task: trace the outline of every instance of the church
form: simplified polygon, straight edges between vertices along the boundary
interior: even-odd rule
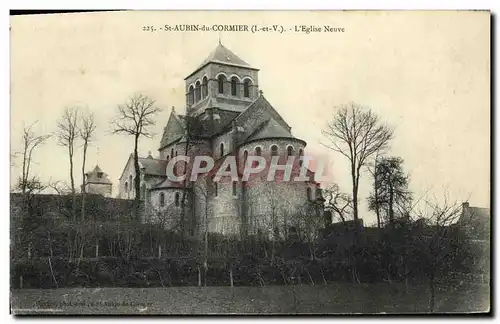
[[[129,157],[119,180],[119,199],[133,199],[138,194],[145,203],[146,218],[161,218],[167,227],[182,230],[189,235],[199,235],[205,231],[227,235],[248,235],[263,234],[272,237],[285,237],[290,230],[310,225],[309,217],[321,217],[323,211],[320,185],[314,179],[314,173],[307,168],[308,180],[300,181],[266,181],[267,171],[246,181],[220,180],[214,182],[212,173],[208,173],[195,181],[173,182],[167,177],[166,170],[169,160],[179,155],[192,156],[205,155],[215,159],[215,168],[220,167],[223,159],[230,155],[236,157],[239,175],[248,156],[253,155],[269,159],[277,155],[284,165],[289,157],[295,157],[293,171],[297,175],[302,166],[305,153],[306,142],[292,135],[291,127],[265,97],[259,86],[259,70],[246,62],[219,42],[213,52],[184,79],[186,98],[185,114],[179,114],[173,107],[159,143],[158,154],[154,158],[151,152],[146,157],[139,157],[141,193],[135,193],[134,183],[135,175],[133,154]],[[189,172],[188,164],[180,166],[180,172]]]

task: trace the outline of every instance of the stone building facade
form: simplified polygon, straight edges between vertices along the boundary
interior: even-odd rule
[[[173,107],[160,141],[158,158],[154,158],[151,153],[145,158],[139,158],[141,185],[140,198],[144,199],[153,217],[164,217],[170,227],[179,227],[193,235],[204,232],[205,227],[210,232],[232,235],[262,233],[266,235],[286,235],[288,228],[297,226],[300,218],[304,221],[314,213],[322,213],[322,200],[320,186],[314,179],[314,173],[304,168],[301,159],[305,154],[306,143],[292,135],[290,127],[259,89],[259,70],[251,66],[219,43],[215,50],[191,73],[185,78],[186,100],[186,115],[178,114]],[[174,182],[166,176],[167,165],[171,158],[185,154],[193,161],[195,156],[204,155],[213,157],[215,164],[213,171],[199,177],[196,181]],[[295,158],[290,181],[266,181],[268,168],[242,182],[243,167],[248,157],[254,155],[263,156],[268,162],[276,155],[283,166],[289,157]],[[133,156],[131,154],[120,177],[119,198],[131,199],[135,197],[134,181],[135,177]],[[236,158],[239,178],[236,182],[227,177],[214,182],[213,175],[229,156]],[[179,174],[188,173],[193,165],[177,163],[175,171]],[[302,172],[307,172],[308,180],[292,181]]]

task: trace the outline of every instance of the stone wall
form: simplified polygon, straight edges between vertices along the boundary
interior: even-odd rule
[[[111,197],[112,193],[112,184],[96,183],[87,183],[86,186],[86,192],[89,194],[96,194],[101,195],[107,197]]]
[[[129,219],[134,216],[134,200],[128,200],[105,197],[99,195],[87,194],[85,199],[86,215],[89,219],[96,219],[104,221],[109,220]],[[31,196],[33,206],[35,206],[37,217],[59,219],[71,219],[72,195],[58,195],[40,194]],[[10,206],[11,218],[22,218],[23,195],[18,193],[10,193]],[[81,205],[81,195],[77,195],[76,199],[77,211],[77,215],[79,218]]]

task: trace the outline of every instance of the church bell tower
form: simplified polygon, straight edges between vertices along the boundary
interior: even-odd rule
[[[220,43],[217,46],[203,62],[190,74],[185,79],[187,115],[195,116],[203,114],[207,108],[218,108],[220,109],[241,112],[259,96],[258,85],[258,70],[250,65]]]

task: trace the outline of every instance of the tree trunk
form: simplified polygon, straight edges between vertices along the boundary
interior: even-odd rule
[[[275,249],[275,245],[274,238],[271,243],[271,266],[273,265],[274,259]]]
[[[315,258],[314,248],[312,240],[311,242],[310,240],[309,245],[310,259],[312,262]]]
[[[71,146],[69,148],[69,152],[70,172],[70,180],[72,196],[72,215],[73,221],[76,221],[76,193],[74,180],[73,169],[73,150]],[[69,145],[73,145],[72,143]]]
[[[378,179],[376,179],[376,170],[375,172],[374,188],[375,200],[375,209],[377,220],[377,226],[379,230],[379,234],[380,233],[381,225],[380,208],[380,205],[378,191]]]
[[[99,258],[99,239],[96,239],[95,248],[95,257],[98,258]]]
[[[408,294],[409,289],[408,274],[408,267],[406,261],[405,264],[405,289]]]
[[[375,158],[375,165],[373,171],[374,188],[375,202],[375,209],[377,220],[377,226],[380,231],[381,225],[380,211],[379,190],[379,182],[377,177],[377,173],[378,159],[379,152],[377,152],[377,154]]]
[[[85,170],[86,160],[87,146],[87,142],[85,141],[83,148],[83,152],[82,171],[82,186],[81,190],[82,194],[81,207],[81,219],[83,223],[85,219],[85,197],[86,193],[85,182]]]
[[[205,264],[204,271],[204,284],[205,288],[207,286],[207,282],[208,268],[207,264]]]
[[[51,238],[50,231],[48,231],[48,238],[49,250],[50,256],[52,259],[53,255],[53,251],[52,247]]]
[[[391,182],[390,186],[389,191],[390,189],[389,196],[389,220],[392,227],[394,223],[394,192],[393,187]]]
[[[434,274],[433,272],[430,276],[429,285],[430,291],[430,295],[429,308],[430,312],[434,312],[435,302],[435,279]]]
[[[55,277],[52,266],[51,262],[51,258],[49,256],[48,261],[49,266],[51,273],[52,277],[56,286],[57,289],[58,287],[58,283]]]
[[[359,244],[358,243],[358,192],[359,176],[360,175],[356,173],[357,168],[353,162],[351,165],[351,174],[353,189],[353,209],[354,229],[355,245]]]
[[[327,281],[324,274],[323,268],[320,262],[320,269],[322,276],[324,284],[327,285]]]
[[[204,260],[205,280],[205,287],[206,285],[206,277],[208,269],[208,218],[208,213],[207,209],[209,208],[205,208],[204,234]]]
[[[230,278],[230,285],[232,289],[234,287],[233,276],[232,266],[230,266],[230,272],[229,270]]]
[[[26,192],[26,185],[28,177],[28,172],[26,168],[27,150],[27,145],[25,142],[25,145],[23,153],[22,173],[22,178],[21,189],[23,194],[27,193]]]
[[[180,225],[181,238],[184,238],[185,232],[186,207],[187,191],[188,177],[186,174],[186,176],[183,181],[183,192],[182,196],[181,205]],[[184,154],[185,152],[186,156],[188,153],[190,142],[189,144],[190,134],[190,127],[188,124],[188,133],[186,137],[187,137]],[[183,163],[184,169],[183,167],[183,172],[187,174],[187,170],[188,165],[187,163]]]
[[[314,281],[310,273],[305,266],[304,269],[309,278],[311,285],[315,285]]]
[[[138,146],[139,134],[135,134],[134,149],[134,164],[135,174],[134,185],[135,195],[134,199],[135,203],[135,216],[136,220],[140,220],[140,170],[138,158]]]

